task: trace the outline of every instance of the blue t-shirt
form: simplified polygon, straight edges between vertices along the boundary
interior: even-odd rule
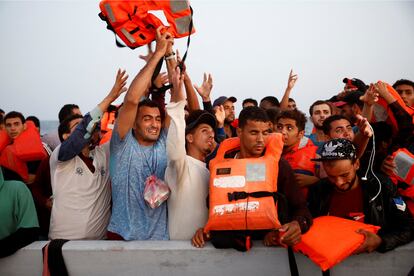
[[[166,202],[157,208],[153,209],[146,204],[144,197],[145,180],[151,175],[154,174],[160,179],[164,180],[164,175],[167,164],[166,143],[166,131],[162,130],[158,140],[153,146],[144,146],[140,145],[134,136],[132,130],[121,140],[115,126],[110,143],[110,172],[112,184],[112,213],[108,229],[110,231],[119,234],[126,240],[168,240],[167,206]]]

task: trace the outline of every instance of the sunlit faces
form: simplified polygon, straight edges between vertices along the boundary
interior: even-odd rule
[[[339,119],[341,120],[332,121],[330,124],[329,138],[331,139],[342,138],[346,139],[350,141],[353,141],[355,136],[353,130],[351,123],[348,120],[344,119]]]
[[[157,141],[159,137],[161,129],[162,124],[161,115],[159,109],[156,107],[141,106],[138,110],[135,122],[135,135],[139,143],[145,145],[151,145]]]
[[[396,87],[396,91],[398,92],[403,100],[407,106],[414,107],[414,87],[405,84],[401,84]]]
[[[16,138],[25,130],[26,126],[19,117],[14,117],[16,118],[10,118],[6,119],[5,123],[5,127],[8,135],[10,138],[10,139],[14,139]]]
[[[321,128],[323,123],[325,119],[332,115],[331,112],[331,110],[328,104],[322,104],[318,105],[315,105],[312,110],[312,114],[311,119],[315,127],[320,128]]]
[[[268,122],[257,121],[247,120],[246,125],[243,126],[243,128],[238,128],[237,133],[240,140],[241,153],[244,154],[243,158],[256,158],[261,156],[265,148],[266,141],[269,135],[269,126]]]
[[[230,123],[234,121],[235,117],[235,112],[234,103],[231,101],[228,100],[223,103],[223,107],[225,112],[225,121],[228,123]]]
[[[199,125],[196,128],[186,135],[186,140],[189,146],[196,148],[197,150],[206,155],[212,152],[214,148],[215,144],[214,143],[214,136],[215,134],[213,129],[210,125],[203,123]]]
[[[290,147],[300,142],[300,141],[303,137],[304,133],[304,131],[299,131],[299,130],[294,119],[286,118],[281,118],[277,121],[276,128],[276,132],[281,133],[283,138],[284,146],[286,147]]]
[[[357,180],[358,182],[356,173],[359,168],[359,160],[356,160],[353,164],[351,160],[344,160],[322,161],[326,173],[330,182],[331,182],[335,185],[337,190],[345,192],[349,190],[354,187],[354,183],[355,184]]]

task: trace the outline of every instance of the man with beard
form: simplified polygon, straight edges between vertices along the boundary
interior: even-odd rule
[[[214,137],[216,125],[216,118],[210,112],[203,110],[195,110],[191,112],[186,120],[184,120],[184,109],[186,101],[182,91],[182,78],[180,78],[179,70],[176,70],[173,75],[173,84],[175,92],[172,98],[172,102],[167,105],[166,109],[171,121],[167,137],[167,146],[168,164],[165,175],[165,179],[171,190],[171,194],[168,200],[168,221],[169,235],[171,240],[190,240],[195,231],[206,223],[208,216],[208,210],[205,203],[205,200],[208,194],[208,186],[210,173],[206,166],[205,160],[207,155],[211,152],[214,147]]]
[[[234,97],[229,97],[221,96],[214,101],[213,106],[214,111],[215,111],[221,106],[223,106],[225,113],[224,129],[226,136],[226,138],[236,137],[237,135],[236,129],[232,124],[235,119],[235,112],[234,103],[238,100]]]
[[[315,145],[319,147],[319,146],[323,145],[324,142],[326,138],[325,137],[322,126],[325,119],[332,115],[332,107],[326,101],[318,100],[311,105],[309,111],[311,118],[311,120],[314,125],[315,129],[315,133],[310,134],[307,138],[311,139],[314,144]]]
[[[377,234],[363,230],[357,232],[365,236],[365,242],[353,253],[371,252],[375,250],[385,252],[407,243],[414,239],[414,220],[409,213],[405,203],[396,191],[396,188],[389,179],[380,175],[375,176],[371,175],[367,179],[361,178],[356,174],[360,164],[356,154],[356,147],[348,139],[333,139],[324,144],[319,158],[313,161],[321,161],[328,177],[321,180],[315,185],[310,188],[308,197],[309,209],[314,217],[331,215],[350,219],[382,227]]]
[[[136,76],[132,82],[125,96],[123,105],[119,110],[117,120],[111,137],[110,148],[111,157],[110,162],[110,173],[112,184],[112,213],[108,229],[108,238],[114,240],[168,240],[167,210],[166,201],[154,209],[149,206],[143,196],[146,184],[151,183],[159,183],[163,180],[167,164],[166,143],[168,120],[163,121],[162,111],[156,103],[147,99],[141,101],[151,83],[151,78],[160,60],[165,57],[169,73],[175,60],[172,47],[174,38],[167,32],[161,34],[161,26],[157,29],[156,42],[156,49],[143,68]]]

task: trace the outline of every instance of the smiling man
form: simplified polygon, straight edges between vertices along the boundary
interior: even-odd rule
[[[165,202],[158,207],[154,209],[147,205],[143,195],[146,183],[153,180],[163,180],[167,163],[166,142],[168,122],[163,121],[162,111],[156,103],[147,99],[141,101],[151,82],[151,78],[160,60],[165,57],[173,56],[172,46],[174,38],[167,32],[160,34],[161,28],[157,29],[156,49],[144,67],[133,80],[125,96],[123,104],[118,113],[110,144],[110,172],[112,184],[112,214],[108,228],[108,239],[138,240],[168,240],[167,207]],[[167,67],[171,63],[173,59],[167,59]]]

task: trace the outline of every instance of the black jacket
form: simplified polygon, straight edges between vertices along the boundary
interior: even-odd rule
[[[377,198],[371,202],[371,199],[378,193],[379,187],[377,180],[374,178],[370,178],[366,181],[360,180],[360,184],[362,188],[364,203],[363,201],[365,219],[365,223],[376,225],[381,227],[378,233],[382,240],[381,244],[376,250],[380,252],[385,252],[393,249],[398,246],[408,243],[414,239],[414,219],[409,212],[407,207],[403,212],[396,207],[394,200],[400,196],[397,193],[395,185],[387,178],[379,175],[382,190]],[[322,179],[317,184],[310,188],[308,196],[308,205],[313,217],[328,215],[334,184],[330,183],[328,179]]]

